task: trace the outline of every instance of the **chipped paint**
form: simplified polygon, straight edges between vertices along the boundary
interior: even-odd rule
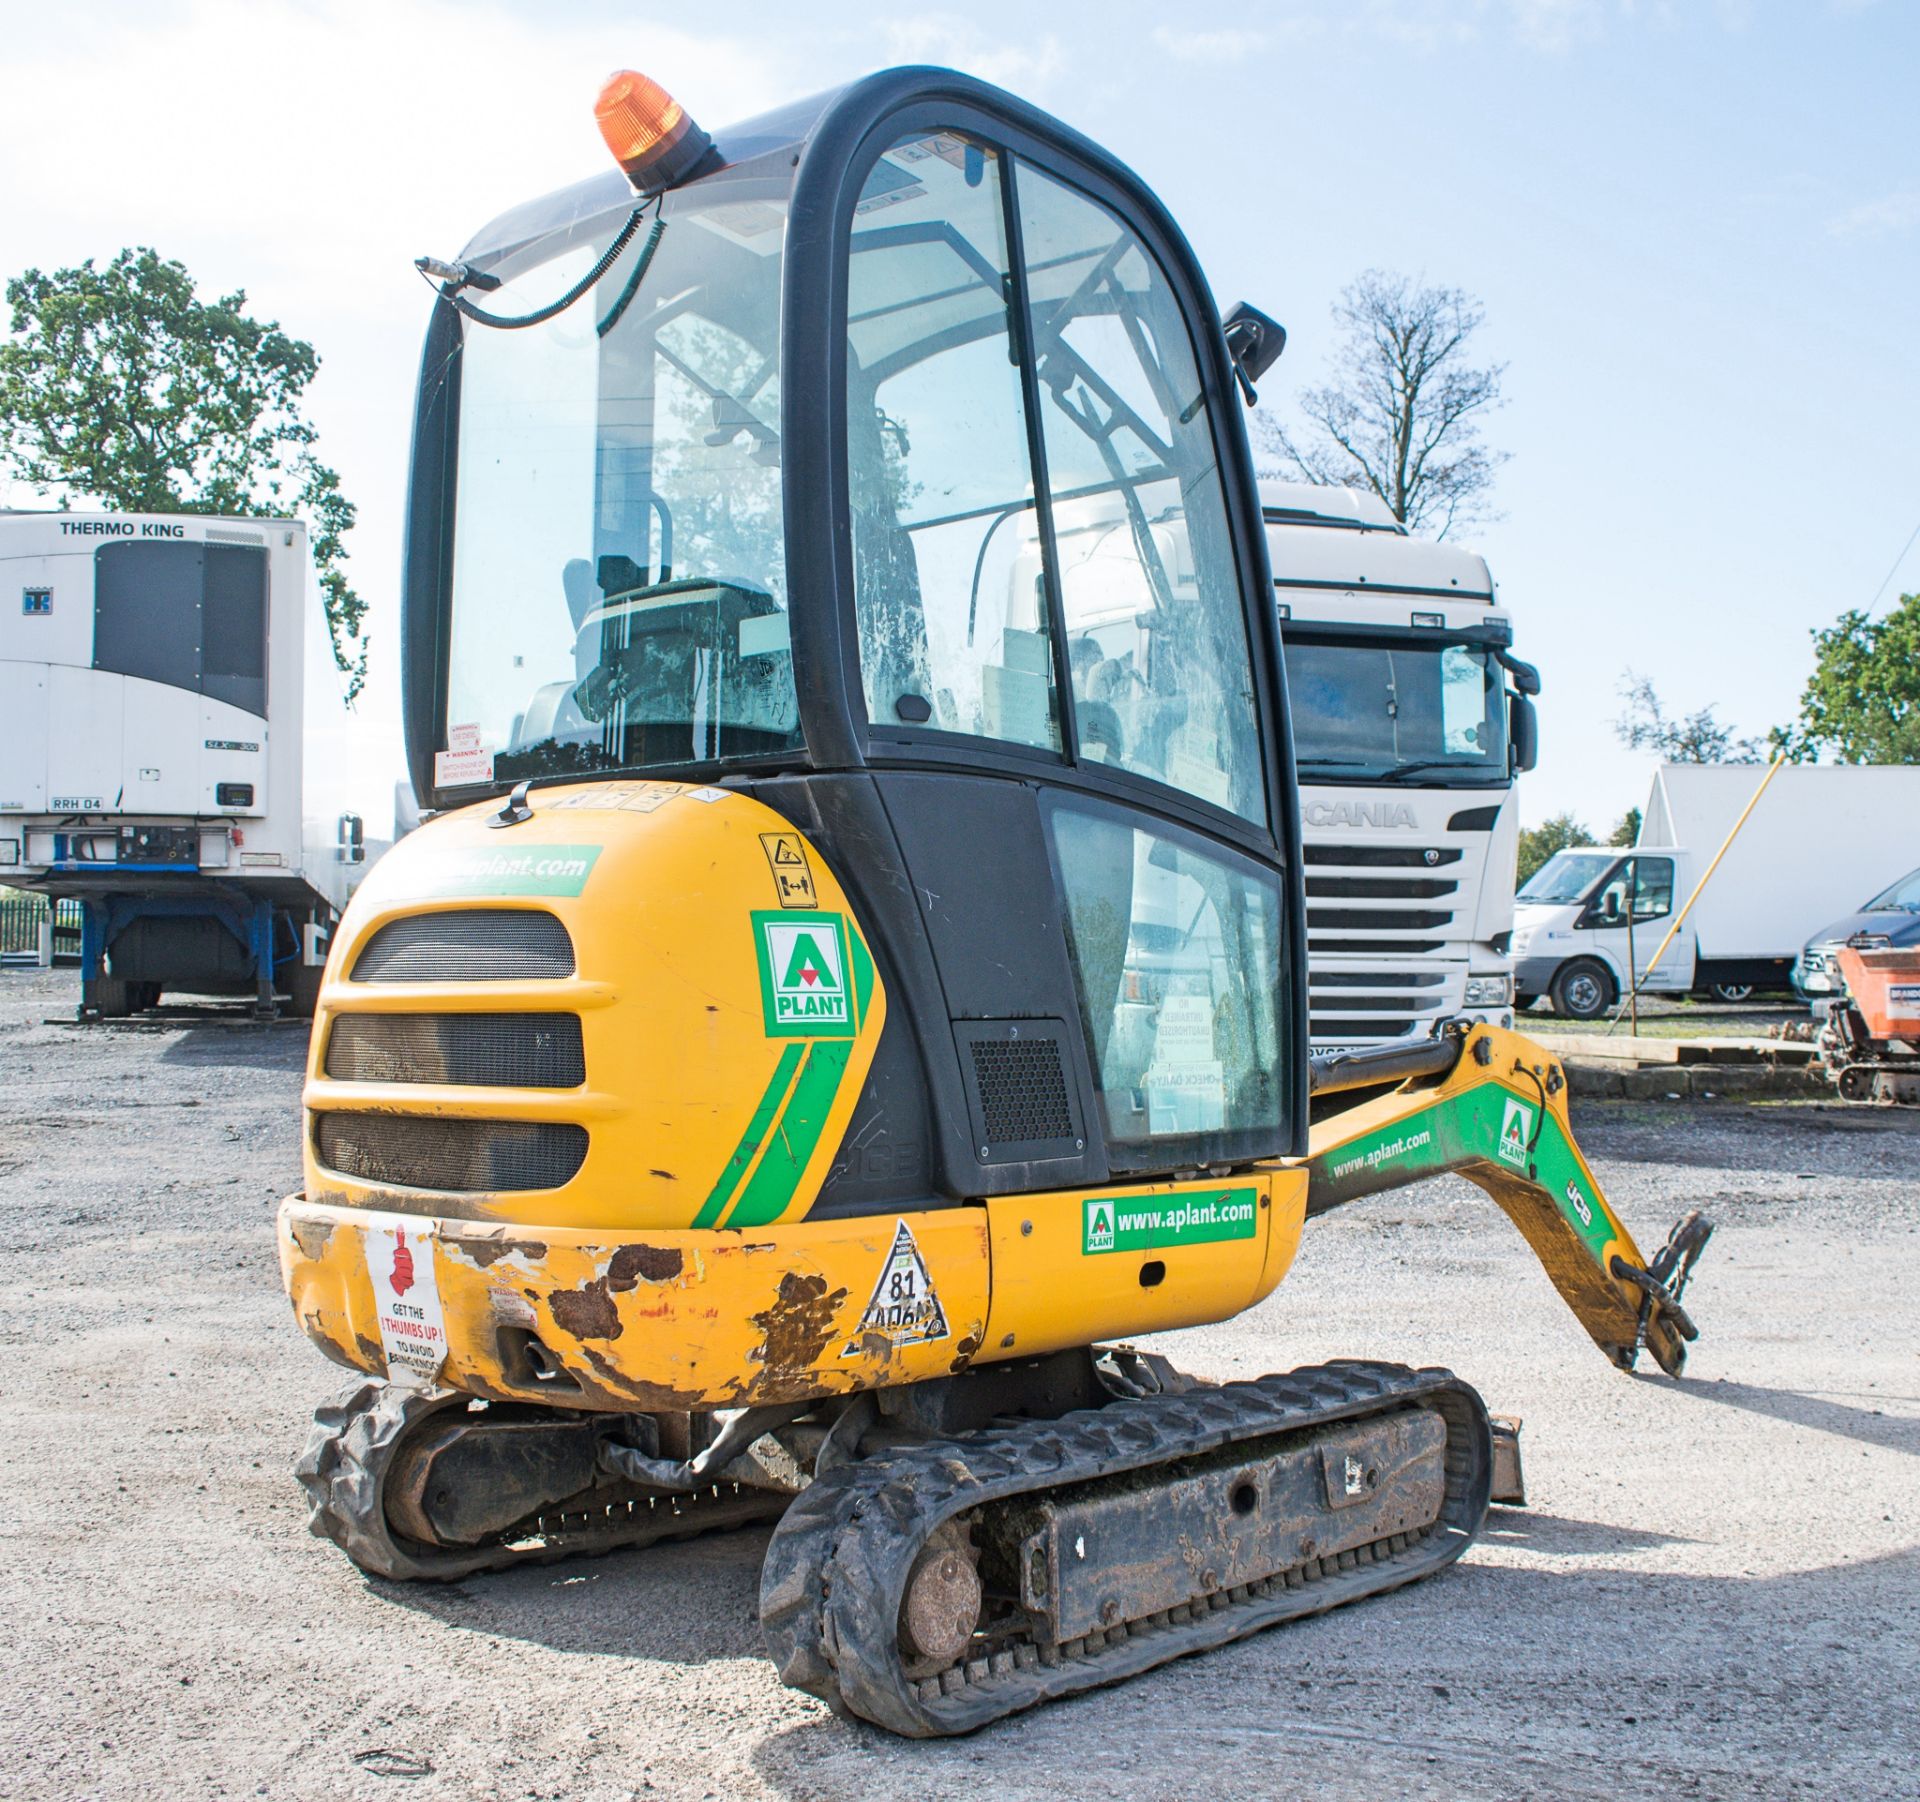
[[[770,1382],[788,1381],[811,1370],[834,1333],[835,1318],[849,1291],[842,1287],[829,1294],[825,1277],[788,1271],[781,1275],[776,1299],[769,1308],[749,1318],[764,1334],[762,1345],[748,1356],[763,1366]]]
[[[609,1291],[609,1280],[603,1275],[575,1290],[556,1291],[549,1296],[548,1303],[555,1324],[565,1333],[578,1340],[613,1340],[621,1336],[623,1325]]]
[[[685,1264],[684,1253],[678,1248],[637,1244],[619,1247],[611,1256],[606,1273],[609,1288],[618,1293],[633,1290],[641,1280],[651,1283],[664,1283],[680,1276]]]

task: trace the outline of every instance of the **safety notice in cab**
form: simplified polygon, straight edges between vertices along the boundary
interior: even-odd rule
[[[432,1235],[415,1221],[393,1216],[379,1216],[362,1227],[389,1380],[408,1388],[432,1388],[437,1382],[446,1357],[447,1335],[437,1285]]]
[[[1102,1197],[1083,1200],[1083,1255],[1165,1248],[1255,1237],[1258,1193],[1251,1187],[1204,1195]]]

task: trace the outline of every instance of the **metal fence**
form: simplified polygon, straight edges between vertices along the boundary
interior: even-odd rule
[[[10,962],[37,961],[41,953],[42,930],[49,918],[49,902],[45,896],[0,888],[0,955]],[[67,898],[52,904],[52,954],[56,961],[78,960],[80,952],[82,902]]]

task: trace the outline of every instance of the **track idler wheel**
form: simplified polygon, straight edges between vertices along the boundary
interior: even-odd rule
[[[369,1378],[353,1383],[316,1410],[310,1437],[295,1465],[295,1475],[310,1500],[309,1530],[336,1543],[363,1572],[392,1580],[451,1579],[498,1561],[480,1554],[461,1558],[401,1537],[387,1516],[387,1495],[395,1461],[410,1440],[469,1405],[466,1395],[429,1394]]]

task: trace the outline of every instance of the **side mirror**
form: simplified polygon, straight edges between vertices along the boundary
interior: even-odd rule
[[[1511,756],[1512,768],[1515,773],[1530,771],[1536,766],[1538,758],[1538,736],[1537,713],[1532,700],[1524,694],[1515,693],[1509,698]]]
[[[339,861],[349,864],[357,864],[365,862],[364,823],[360,815],[347,813],[340,816],[338,824],[337,853]]]
[[[1247,404],[1251,407],[1257,398],[1254,385],[1283,353],[1287,339],[1285,327],[1244,301],[1235,305],[1222,321],[1227,348]]]

